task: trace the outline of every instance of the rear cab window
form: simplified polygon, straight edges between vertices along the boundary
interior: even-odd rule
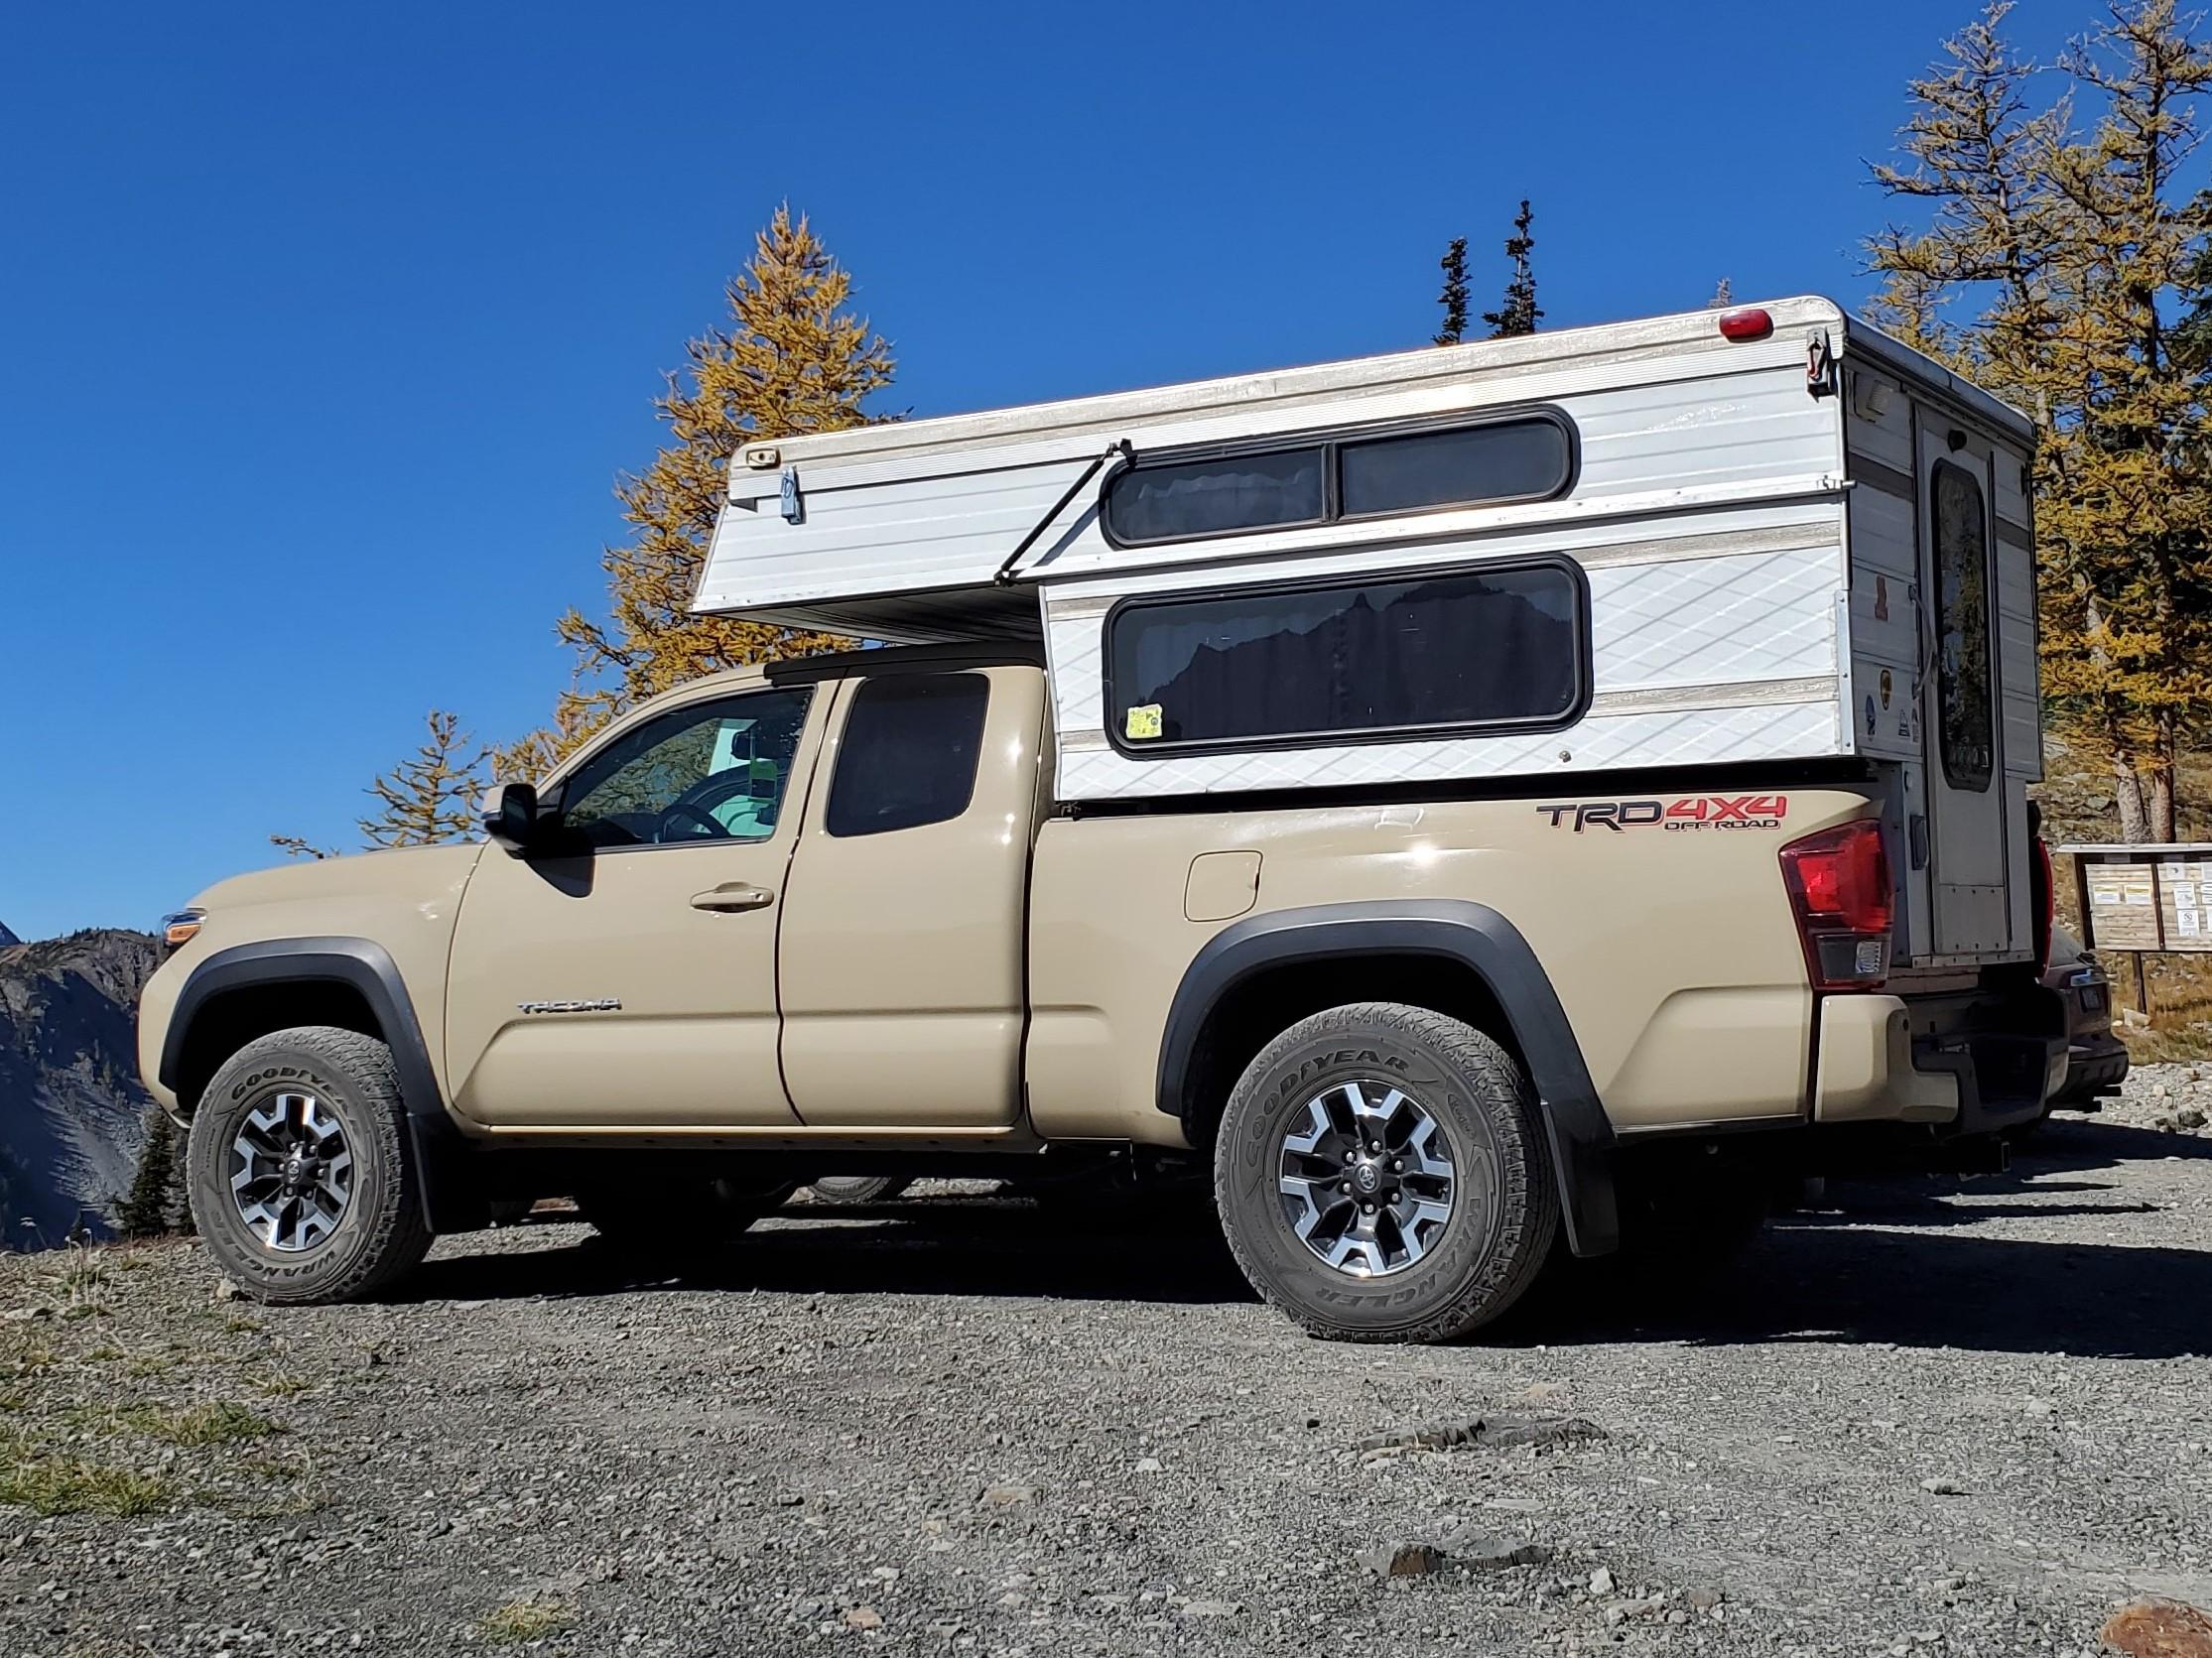
[[[974,797],[988,701],[989,680],[978,672],[946,674],[892,674],[859,683],[846,717],[825,817],[825,829],[832,837],[846,838],[911,829],[960,818]]]

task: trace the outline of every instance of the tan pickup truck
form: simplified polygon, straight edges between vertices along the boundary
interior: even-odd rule
[[[1101,1142],[1209,1154],[1226,1230],[1257,1288],[1314,1331],[1349,1338],[1445,1338],[1509,1306],[1564,1230],[1583,1253],[1617,1242],[1617,1185],[1637,1146],[1745,1149],[1751,1129],[1795,1154],[1809,1125],[1959,1121],[1951,1074],[1914,1070],[1912,1048],[1965,1051],[2014,1092],[1968,1102],[1990,1128],[2038,1109],[2060,1034],[2028,962],[2004,997],[1979,987],[1905,1001],[1878,990],[1817,995],[1806,963],[1888,935],[1888,877],[1870,794],[1841,782],[1773,778],[1718,794],[1359,802],[1138,815],[1057,813],[1044,777],[1045,674],[1002,653],[867,652],[707,680],[640,709],[543,790],[500,790],[487,843],[421,848],[270,870],[219,884],[170,927],[189,936],[149,985],[140,1017],[147,1079],[191,1124],[191,1185],[199,1225],[223,1270],[270,1300],[368,1294],[419,1260],[433,1232],[480,1224],[489,1200],[579,1192],[593,1221],[694,1245],[741,1228],[794,1183],[873,1154],[904,1170],[1006,1169],[1049,1148]],[[1753,1193],[1758,1171],[1732,1160],[1729,1179]]]
[[[2035,763],[2031,636],[2021,635],[2018,422],[1806,300],[1717,333],[1707,315],[1357,366],[1373,383],[1491,399],[1460,424],[1329,425],[1351,368],[1267,378],[1278,439],[1179,446],[1176,421],[1260,406],[1252,388],[1200,387],[1181,405],[1054,405],[1024,429],[917,422],[751,451],[733,466],[728,538],[802,536],[828,561],[896,525],[905,488],[941,526],[958,478],[979,479],[976,638],[823,657],[706,679],[633,710],[549,778],[492,790],[480,841],[295,865],[220,883],[180,914],[140,1014],[143,1074],[190,1132],[192,1202],[214,1259],[252,1295],[294,1302],[369,1295],[501,1203],[570,1194],[611,1238],[708,1248],[816,1175],[1020,1174],[1108,1152],[1141,1177],[1183,1163],[1209,1168],[1225,1232],[1257,1290],[1313,1333],[1347,1339],[1449,1339],[1510,1307],[1555,1247],[1603,1255],[1656,1221],[1752,1213],[1777,1179],[1877,1149],[1968,1143],[2036,1115],[2065,1063],[2061,1011],[2039,974],[2024,783]],[[1774,483],[1633,495],[1622,431],[1681,447],[1685,410],[1756,415],[1747,467],[1798,468]],[[864,595],[836,610],[814,573],[809,621],[944,632],[953,602]],[[1009,555],[1007,493],[1033,463],[1038,528]],[[1044,547],[1070,581],[1081,580],[1023,601],[1016,558]],[[757,555],[719,540],[704,603],[737,610],[727,562]],[[1571,527],[1562,549],[1529,551],[1550,513]],[[1319,513],[1278,533],[1235,519]]]

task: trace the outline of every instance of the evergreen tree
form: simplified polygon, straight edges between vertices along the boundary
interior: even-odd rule
[[[875,420],[864,404],[891,383],[895,366],[889,344],[848,309],[852,279],[787,204],[756,237],[753,256],[725,288],[729,323],[688,343],[686,369],[670,376],[656,408],[672,439],[644,473],[620,478],[615,489],[631,538],[603,555],[610,587],[610,618],[600,623],[572,610],[561,618],[556,631],[576,651],[576,681],[559,701],[553,723],[496,752],[502,775],[535,775],[637,701],[712,671],[836,647],[836,636],[755,621],[692,617],[689,610],[725,489],[728,463],[742,446],[767,438],[841,430]]]
[[[1469,288],[1467,266],[1467,238],[1453,237],[1440,263],[1445,278],[1438,301],[1445,314],[1443,326],[1433,339],[1436,345],[1451,345],[1463,342],[1469,319]]]
[[[1497,338],[1533,333],[1544,313],[1537,307],[1531,257],[1534,241],[1531,231],[1532,217],[1530,202],[1524,197],[1514,220],[1514,234],[1505,241],[1504,250],[1514,266],[1499,311],[1483,314],[1483,320],[1492,325],[1491,337]]]
[[[2201,295],[2212,214],[2204,197],[2177,197],[2175,175],[2196,144],[2192,102],[2212,81],[2212,55],[2176,15],[2174,0],[2119,0],[2108,23],[2052,65],[2070,91],[2037,106],[2030,85],[2040,70],[2003,40],[2004,0],[1946,45],[1948,62],[1911,84],[1915,110],[1900,134],[1908,165],[1875,169],[1887,193],[1933,205],[1923,229],[1888,228],[1870,243],[1873,267],[1887,279],[1875,319],[2034,414],[2043,428],[2035,468],[2038,595],[2045,690],[2057,714],[2111,758],[2122,838],[2172,839],[2175,826],[2175,760],[2212,694],[2212,424],[2207,410],[2205,365],[2186,317]],[[2077,98],[2096,118],[2086,135],[2073,124]]]
[[[413,757],[373,781],[368,791],[378,803],[378,811],[358,823],[367,844],[378,848],[437,843],[466,837],[478,827],[474,801],[481,787],[482,750],[469,750],[469,736],[460,730],[457,714],[433,709],[426,718],[426,736]]]
[[[129,1192],[116,1208],[116,1224],[125,1236],[139,1238],[169,1234],[180,1196],[181,1168],[177,1153],[175,1126],[160,1106],[149,1106],[146,1117],[146,1132]]]

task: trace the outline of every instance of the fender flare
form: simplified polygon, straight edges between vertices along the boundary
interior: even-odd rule
[[[483,1223],[475,1214],[483,1205],[463,1167],[472,1150],[451,1119],[407,986],[389,953],[374,941],[355,937],[320,936],[254,942],[217,951],[191,970],[165,1031],[157,1075],[164,1087],[177,1090],[185,1047],[195,1018],[215,998],[258,986],[322,982],[342,984],[361,994],[393,1055],[407,1118],[407,1138],[424,1181],[426,1212],[434,1232],[459,1231]]]
[[[1569,1244],[1579,1257],[1608,1253],[1619,1246],[1619,1223],[1612,1171],[1614,1133],[1557,993],[1522,934],[1491,906],[1462,899],[1341,903],[1289,909],[1246,917],[1218,932],[1192,960],[1176,990],[1162,1035],[1157,1077],[1157,1109],[1179,1119],[1187,1115],[1187,1087],[1196,1045],[1210,1015],[1228,993],[1257,972],[1296,962],[1387,956],[1427,956],[1452,960],[1471,970],[1490,988],[1502,1010],[1535,1089],[1558,1184]]]

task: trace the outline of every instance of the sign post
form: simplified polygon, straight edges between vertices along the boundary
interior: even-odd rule
[[[2142,844],[2094,843],[2058,847],[2074,859],[2078,905],[2086,949],[2129,953],[2133,956],[2138,1010],[2149,1014],[2145,953],[2212,953],[2212,843]]]

